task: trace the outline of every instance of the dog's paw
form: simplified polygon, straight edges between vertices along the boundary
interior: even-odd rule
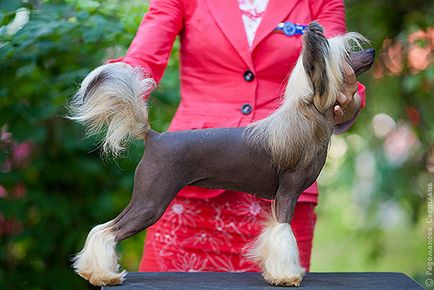
[[[78,274],[85,279],[89,281],[89,283],[95,286],[120,285],[124,280],[126,275],[126,271],[124,271],[120,273],[100,273],[96,272],[92,273],[80,272]]]
[[[280,277],[272,275],[269,273],[263,273],[262,275],[265,280],[270,284],[274,286],[293,287],[299,287],[301,283],[302,278],[302,274],[299,274],[289,277],[290,276]]]

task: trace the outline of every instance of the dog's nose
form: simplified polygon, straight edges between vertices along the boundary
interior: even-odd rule
[[[365,52],[375,55],[375,49],[371,48],[369,48],[365,50]]]

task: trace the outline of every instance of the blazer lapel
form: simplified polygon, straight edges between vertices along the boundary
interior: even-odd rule
[[[268,5],[265,11],[264,15],[258,28],[256,32],[254,40],[252,46],[252,52],[258,44],[269,34],[272,33],[280,22],[287,17],[288,14],[292,12],[296,5],[299,0],[269,0]]]
[[[248,45],[247,38],[241,16],[241,13],[239,9],[238,2],[235,0],[208,0],[209,6],[212,14],[215,19],[217,24],[230,43],[231,43],[237,52],[247,65],[253,70],[253,66],[251,56]]]

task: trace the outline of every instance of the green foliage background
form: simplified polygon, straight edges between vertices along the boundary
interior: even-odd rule
[[[86,1],[82,0],[24,1],[5,0],[0,2],[0,124],[2,130],[0,168],[0,217],[0,289],[80,289],[91,287],[71,271],[69,260],[80,248],[90,227],[114,217],[128,203],[133,181],[133,171],[143,149],[142,144],[137,143],[130,148],[128,156],[115,162],[102,160],[94,138],[83,139],[83,129],[65,119],[65,104],[86,74],[107,59],[122,55],[128,46],[147,7],[147,1]],[[321,194],[317,211],[319,216],[313,251],[312,271],[402,271],[424,283],[427,261],[427,187],[432,178],[428,170],[433,153],[433,101],[434,65],[414,73],[404,56],[402,69],[397,73],[386,72],[374,78],[372,73],[361,80],[367,85],[368,104],[355,125],[348,133],[334,137],[330,156],[320,180]],[[433,26],[434,8],[430,1],[398,1],[346,0],[348,27],[367,36],[380,54],[387,52],[384,39],[402,43],[404,48],[409,47],[408,36],[413,32]],[[151,97],[151,118],[154,129],[162,131],[166,129],[179,101],[177,43],[159,90]],[[373,118],[380,113],[388,114],[398,124],[404,124],[417,139],[404,160],[397,163],[388,160],[385,144],[387,140],[373,134]],[[120,244],[123,266],[132,271],[137,270],[145,232]],[[9,27],[20,9],[30,10],[30,20],[20,29],[12,34]],[[14,157],[14,148],[21,144],[27,145],[27,154],[21,161]],[[419,122],[415,122],[409,114],[409,107],[416,110]],[[367,180],[372,188],[367,192],[363,186]],[[418,45],[426,47],[427,43],[422,40]]]

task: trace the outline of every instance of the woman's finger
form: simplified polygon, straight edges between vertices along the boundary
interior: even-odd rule
[[[344,116],[344,112],[342,108],[338,105],[337,104],[334,108],[334,112],[336,116],[340,117]]]
[[[348,105],[349,101],[349,98],[343,93],[341,93],[337,100],[339,104],[342,108],[344,108]]]

